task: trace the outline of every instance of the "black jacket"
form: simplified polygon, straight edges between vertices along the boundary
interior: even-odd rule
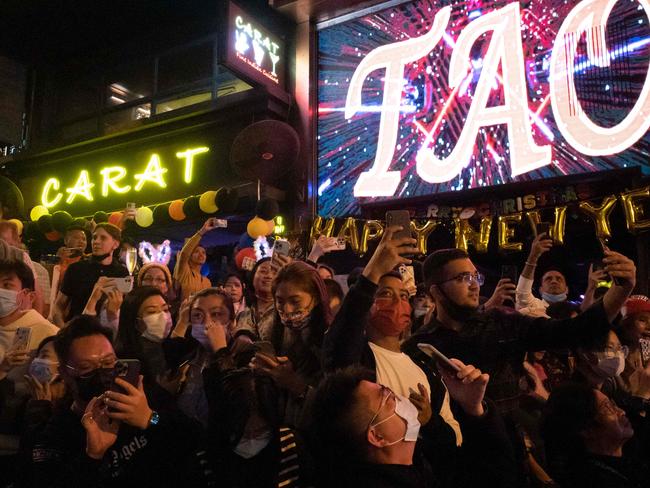
[[[495,309],[488,312],[477,312],[467,320],[459,331],[450,329],[433,319],[429,325],[410,338],[403,346],[403,350],[415,360],[425,360],[426,356],[417,348],[417,343],[428,343],[433,345],[448,357],[459,359],[467,364],[471,364],[491,375],[487,390],[487,396],[497,402],[516,399],[520,396],[519,379],[524,374],[523,363],[527,351],[537,351],[570,347],[586,346],[605,341],[610,325],[601,300],[582,313],[573,319],[556,320],[545,318],[536,318],[501,309]]]

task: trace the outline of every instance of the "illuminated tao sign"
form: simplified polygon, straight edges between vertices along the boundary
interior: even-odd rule
[[[517,2],[485,15],[469,24],[460,34],[450,60],[449,85],[453,88],[458,86],[467,75],[471,48],[480,36],[492,31],[490,44],[483,61],[483,66],[466,120],[454,149],[447,157],[439,158],[427,143],[420,147],[416,157],[416,168],[420,178],[429,183],[447,182],[457,176],[470,161],[477,135],[482,127],[500,124],[506,124],[510,146],[511,175],[516,176],[549,165],[552,157],[551,146],[537,145],[533,139],[529,114],[520,23],[520,10]],[[650,126],[650,70],[648,70],[641,94],[629,114],[615,127],[603,127],[595,124],[582,109],[574,82],[574,69],[578,40],[586,33],[588,58],[594,66],[608,67],[612,62],[606,44],[605,29],[595,27],[605,25],[617,0],[583,0],[566,17],[557,35],[550,62],[550,98],[556,125],[567,142],[584,155],[599,156],[616,154],[628,148],[644,135]],[[440,41],[449,22],[452,7],[445,7],[437,13],[430,31],[423,36],[379,47],[370,52],[360,63],[351,79],[347,95],[345,117],[349,120],[362,105],[361,96],[364,81],[369,74],[378,69],[385,69],[382,107],[400,106],[404,66],[426,56]],[[389,171],[396,146],[400,113],[394,110],[381,110],[377,149],[373,166],[361,174],[354,188],[355,197],[393,196],[400,182],[400,171]],[[500,63],[502,68],[503,86],[503,104],[488,107],[488,99]],[[650,19],[650,3],[646,0],[638,1]]]
[[[57,206],[65,198],[65,203],[70,205],[78,198],[82,198],[89,202],[94,201],[94,194],[99,192],[102,197],[108,197],[112,194],[125,194],[132,191],[139,192],[146,187],[146,185],[164,189],[168,186],[166,181],[168,169],[163,165],[159,154],[153,153],[142,171],[135,174],[129,185],[127,177],[128,173],[125,167],[116,165],[105,167],[99,170],[99,178],[93,179],[87,169],[81,169],[75,181],[70,182],[71,186],[64,189],[59,179],[55,177],[49,178],[41,190],[41,202],[45,207],[50,208]],[[176,157],[184,162],[182,176],[184,181],[187,185],[193,181],[194,157],[209,152],[209,147],[195,147],[176,153]]]

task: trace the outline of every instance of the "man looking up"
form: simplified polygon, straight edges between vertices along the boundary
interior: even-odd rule
[[[119,228],[109,223],[100,223],[95,227],[92,237],[92,253],[90,257],[70,265],[65,274],[62,285],[54,306],[53,318],[57,325],[62,326],[70,318],[82,313],[96,283],[100,277],[115,278],[128,276],[128,271],[114,256],[115,250],[119,248],[121,237],[121,232]]]
[[[201,238],[208,232],[216,228],[216,219],[208,218],[200,230],[191,237],[187,241],[180,252],[174,270],[174,280],[180,289],[181,301],[187,298],[191,295],[212,286],[210,279],[201,275],[201,268],[206,261],[206,252],[204,247],[200,245]]]

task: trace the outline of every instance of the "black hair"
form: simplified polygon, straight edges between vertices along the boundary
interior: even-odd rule
[[[467,252],[461,249],[455,248],[448,249],[441,249],[434,252],[427,257],[423,264],[423,273],[427,290],[431,285],[439,283],[444,280],[445,277],[443,271],[444,267],[450,262],[461,259],[469,259],[469,256]]]
[[[550,317],[554,319],[566,319],[571,318],[571,314],[575,312],[575,313],[580,314],[581,312],[579,304],[574,302],[568,301],[550,303],[546,310],[546,314]]]
[[[35,285],[34,274],[31,268],[27,264],[22,261],[13,259],[4,259],[0,261],[0,276],[15,275],[19,280],[23,289],[35,290]]]
[[[54,340],[54,347],[59,359],[60,364],[66,364],[68,360],[70,348],[75,340],[96,335],[103,335],[111,344],[113,343],[111,330],[102,326],[97,317],[86,315],[79,315],[68,321],[64,328],[59,331]]]
[[[213,287],[208,287],[210,288],[205,288],[193,295],[190,305],[189,309],[190,313],[196,302],[201,298],[211,296],[217,296],[221,297],[223,301],[225,306],[229,313],[231,322],[235,319],[235,315],[234,306],[232,300],[228,294],[223,290],[219,288]]]
[[[541,425],[541,433],[545,443],[546,453],[551,475],[561,481],[569,465],[586,454],[586,448],[582,434],[587,429],[594,424],[598,410],[595,392],[590,385],[579,383],[568,383],[555,388],[548,399]]]
[[[246,289],[246,302],[252,305],[256,305],[256,297],[254,285],[254,281],[256,273],[259,268],[263,263],[271,261],[271,257],[265,257],[257,261],[250,273],[249,278]]]
[[[330,299],[337,298],[342,301],[344,298],[344,293],[342,288],[340,284],[336,281],[332,279],[325,279],[324,282]]]
[[[148,380],[155,380],[154,371],[150,371],[148,366],[149,362],[145,356],[143,348],[141,336],[143,331],[138,329],[138,318],[139,310],[144,301],[153,296],[160,296],[167,302],[165,295],[156,287],[150,286],[143,286],[135,288],[125,296],[122,304],[120,310],[119,322],[116,343],[116,348],[119,356],[125,358],[131,358],[140,360],[144,377]]]
[[[42,350],[44,346],[45,346],[49,343],[54,341],[56,339],[56,335],[52,335],[45,338],[40,342],[36,350],[36,356]]]
[[[326,375],[319,384],[313,396],[310,436],[317,454],[315,459],[320,459],[328,464],[353,463],[363,462],[366,456],[365,433],[365,423],[370,421],[370,416],[359,415],[357,390],[360,383],[364,380],[374,382],[375,378],[373,372],[360,366],[350,366]]]
[[[70,224],[65,230],[64,234],[65,234],[72,231],[78,231],[76,230],[82,231],[85,233],[86,233],[86,229],[81,225],[77,224]]]

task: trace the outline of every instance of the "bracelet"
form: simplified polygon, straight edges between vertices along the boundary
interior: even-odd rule
[[[527,261],[526,260],[525,264],[532,267],[536,267],[537,265],[537,263],[531,263]]]

